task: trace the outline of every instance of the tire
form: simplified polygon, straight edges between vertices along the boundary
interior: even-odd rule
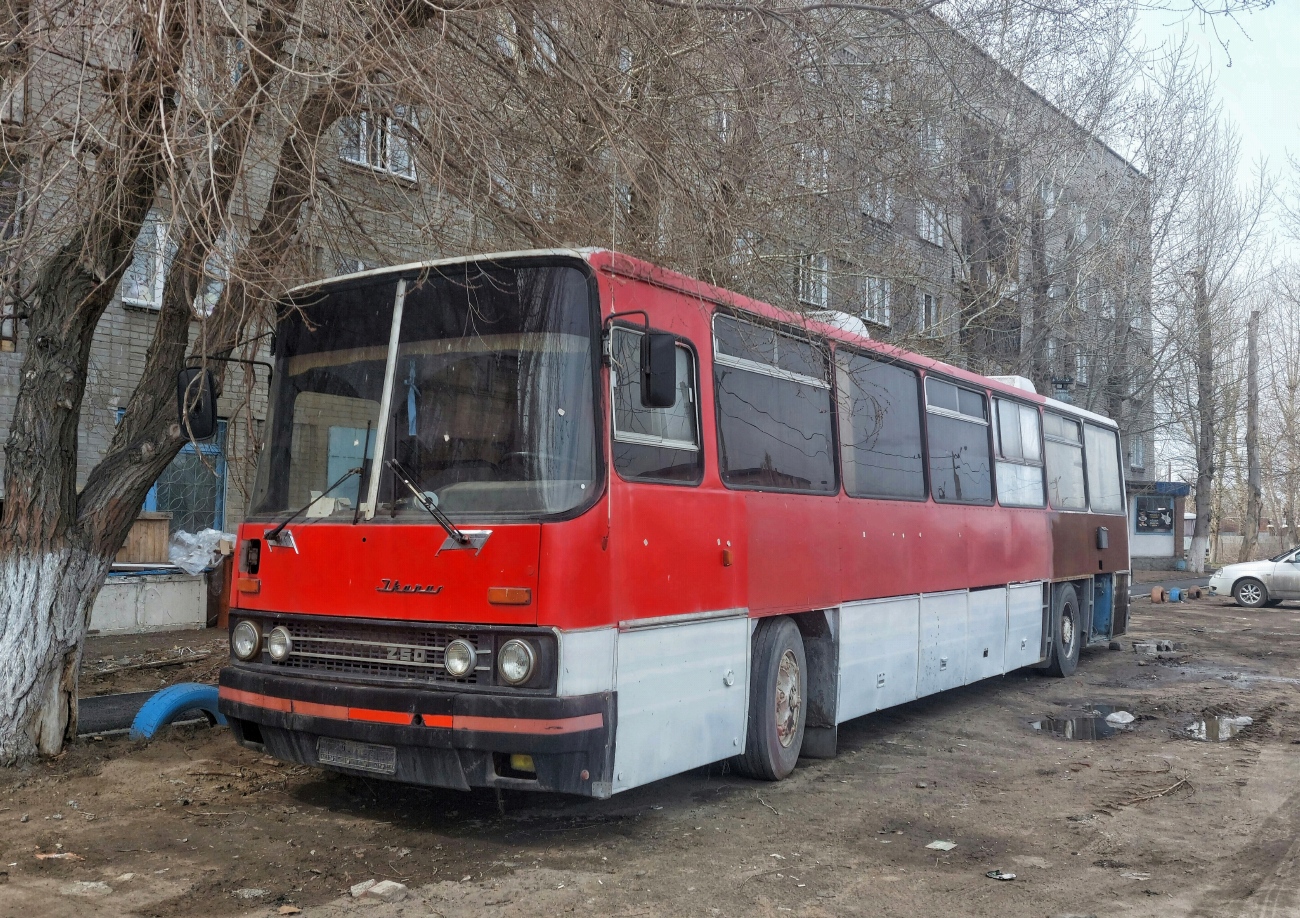
[[[1233,589],[1232,594],[1236,603],[1240,606],[1248,608],[1261,608],[1269,603],[1268,591],[1262,582],[1253,578],[1245,578],[1235,583]]]
[[[805,731],[806,713],[807,664],[802,638],[795,623],[786,616],[761,620],[754,633],[750,687],[749,708],[745,752],[733,760],[738,772],[749,777],[771,781],[782,779],[793,770],[797,762]]]
[[[1277,607],[1282,604],[1283,600],[1277,599],[1270,599],[1264,604],[1268,607]]]
[[[216,686],[197,683],[181,683],[163,689],[153,695],[141,708],[130,727],[129,736],[132,740],[151,739],[159,729],[172,721],[177,715],[190,710],[201,710],[212,725],[226,726],[226,718],[218,711],[218,690]]]
[[[1053,639],[1052,644],[1052,657],[1046,671],[1052,676],[1061,677],[1072,675],[1077,668],[1083,638],[1082,629],[1082,617],[1075,587],[1067,584],[1053,591],[1052,612]]]

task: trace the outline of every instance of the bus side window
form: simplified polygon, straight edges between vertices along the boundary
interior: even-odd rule
[[[1045,503],[1043,469],[1040,441],[1038,409],[1008,399],[994,398],[996,423],[994,432],[997,449],[996,476],[998,500],[1003,506],[1043,507]]]
[[[1087,457],[1088,487],[1092,512],[1100,513],[1124,513],[1122,484],[1120,473],[1117,436],[1114,431],[1088,424],[1085,427],[1085,446]]]
[[[649,408],[642,405],[640,364],[642,331],[617,327],[611,330],[611,379],[613,414],[613,454],[615,470],[625,479],[683,484],[698,484],[702,478],[703,454],[700,443],[695,358],[689,347],[679,344],[676,349],[678,391],[675,404],[669,408]]]
[[[992,503],[991,459],[989,449],[989,425],[984,395],[932,377],[926,377],[928,447],[931,491],[935,501],[966,503]]]
[[[1045,451],[1049,503],[1054,509],[1071,510],[1085,510],[1087,505],[1080,424],[1075,420],[1047,412],[1043,416]]]
[[[912,369],[840,350],[836,354],[841,446],[841,463],[846,493],[853,497],[895,498],[924,500],[926,495],[922,442],[918,374]]]
[[[720,473],[725,485],[738,488],[832,494],[838,491],[833,453],[831,390],[826,349],[809,339],[719,313],[714,319],[715,341],[715,391],[717,399]]]

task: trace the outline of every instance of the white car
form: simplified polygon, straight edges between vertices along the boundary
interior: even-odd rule
[[[1300,547],[1289,549],[1271,559],[1225,565],[1209,579],[1209,591],[1212,596],[1232,596],[1239,605],[1253,608],[1276,605],[1285,600],[1300,599]]]

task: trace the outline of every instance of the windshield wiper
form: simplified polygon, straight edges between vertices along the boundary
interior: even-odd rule
[[[464,545],[470,544],[470,539],[454,525],[450,519],[417,487],[413,480],[413,476],[394,459],[388,459],[385,463],[395,476],[412,494],[417,502],[442,526],[449,536],[459,544]]]
[[[305,505],[293,513],[273,529],[266,532],[264,537],[267,542],[277,542],[278,538],[287,525],[340,485],[350,477],[362,473],[362,467],[356,467],[349,470],[326,489],[314,497]]]

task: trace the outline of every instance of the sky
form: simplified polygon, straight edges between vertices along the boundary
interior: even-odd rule
[[[1185,31],[1201,49],[1202,59],[1210,61],[1225,110],[1240,131],[1244,173],[1262,156],[1267,157],[1271,169],[1285,181],[1289,179],[1288,151],[1300,158],[1300,0],[1279,0],[1270,8],[1233,19],[1151,11],[1139,15],[1139,27],[1150,44],[1177,39]]]

